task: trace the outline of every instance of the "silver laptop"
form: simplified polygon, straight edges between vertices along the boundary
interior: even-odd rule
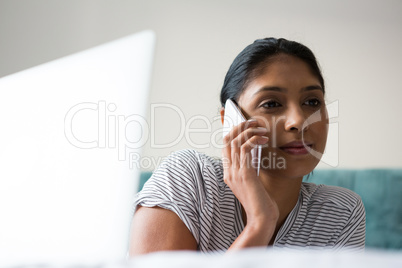
[[[139,33],[5,77],[0,80],[0,266],[7,265],[50,263],[97,263],[125,258],[127,252],[132,199],[135,193],[139,176],[138,161],[141,149],[147,140],[148,126],[145,119],[155,38],[152,31],[144,31]]]

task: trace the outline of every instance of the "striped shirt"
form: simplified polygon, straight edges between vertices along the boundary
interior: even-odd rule
[[[156,206],[170,210],[177,214],[193,235],[200,251],[226,251],[244,229],[241,205],[231,190],[223,180],[223,167],[221,161],[193,150],[183,150],[170,154],[155,171],[142,190],[136,196],[134,207],[138,205],[149,207]],[[274,241],[273,248],[321,248],[342,249],[347,248],[364,249],[365,239],[365,210],[360,197],[352,191],[340,187],[321,185],[303,182],[300,191],[297,203],[278,232]]]

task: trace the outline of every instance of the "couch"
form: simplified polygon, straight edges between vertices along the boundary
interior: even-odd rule
[[[398,250],[402,249],[402,169],[317,169],[310,175],[305,177],[304,181],[320,184],[333,185],[350,189],[360,195],[365,206],[366,212],[366,248],[392,250]],[[152,173],[143,171],[140,176],[139,189],[141,189]]]

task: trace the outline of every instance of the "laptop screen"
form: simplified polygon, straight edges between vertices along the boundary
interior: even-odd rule
[[[136,161],[148,137],[148,125],[145,118],[155,38],[152,31],[144,31],[139,33],[92,48],[0,79],[0,214],[0,265],[63,261],[76,262],[97,262],[125,258],[128,245],[128,236],[132,210],[131,202],[138,184],[139,169]]]

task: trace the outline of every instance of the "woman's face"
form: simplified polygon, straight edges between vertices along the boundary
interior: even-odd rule
[[[322,87],[318,79],[310,70],[307,64],[296,57],[281,54],[274,57],[258,76],[250,82],[239,98],[238,103],[246,117],[257,119],[259,126],[267,127],[269,140],[262,152],[261,171],[273,175],[284,177],[301,177],[311,172],[318,163],[325,148],[327,133],[328,119]]]

